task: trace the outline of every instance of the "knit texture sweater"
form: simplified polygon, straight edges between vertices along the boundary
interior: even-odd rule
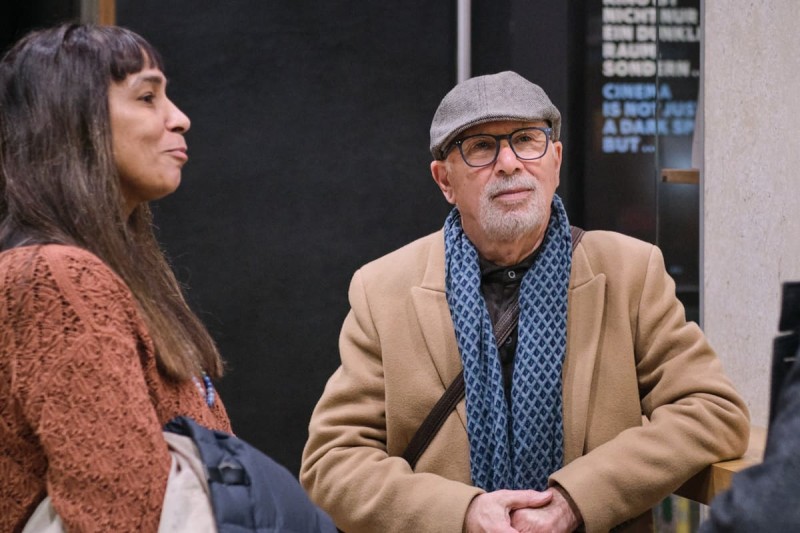
[[[0,255],[0,532],[20,531],[39,502],[48,494],[69,531],[156,531],[171,460],[160,427],[176,415],[187,415],[208,428],[231,431],[229,419],[219,397],[211,409],[193,382],[167,379],[157,370],[153,344],[133,296],[123,281],[93,254],[78,248],[59,245],[36,245],[9,250]]]

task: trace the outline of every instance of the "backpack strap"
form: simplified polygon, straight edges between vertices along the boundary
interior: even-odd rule
[[[447,388],[415,433],[401,456],[409,463],[413,471],[422,454],[426,449],[450,414],[465,395],[465,388],[463,368]],[[495,335],[498,346],[502,345],[517,325],[519,313],[519,304],[516,300],[513,305],[502,314],[495,325]],[[584,229],[571,225],[572,251],[573,253],[585,233]]]
[[[414,469],[419,458],[428,446],[445,421],[461,399],[465,397],[465,389],[464,374],[462,369],[437,402],[416,432],[409,443],[402,456]],[[503,313],[495,326],[495,335],[498,346],[503,344],[517,325],[519,313],[519,303],[517,301]]]
[[[575,250],[586,232],[585,230],[579,227],[575,226],[571,226],[572,252],[574,255]]]

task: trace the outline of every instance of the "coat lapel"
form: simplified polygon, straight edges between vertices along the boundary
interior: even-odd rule
[[[584,446],[592,380],[604,314],[606,277],[603,273],[595,276],[592,272],[585,253],[580,244],[574,255],[568,297],[567,338],[567,352],[562,372],[565,464],[582,455]]]
[[[564,436],[565,462],[569,462],[583,454],[592,378],[598,349],[602,322],[604,316],[606,278],[604,274],[594,275],[581,244],[573,255],[573,261],[568,298],[567,351],[562,373],[563,389]],[[444,390],[463,369],[445,292],[444,236],[439,232],[439,238],[434,239],[429,252],[426,271],[420,286],[412,288],[411,295],[420,328],[430,355],[441,381]],[[458,415],[466,431],[466,415],[465,404],[463,400],[457,406]]]
[[[448,387],[462,369],[462,365],[449,308],[446,299],[445,286],[444,238],[441,230],[432,243],[424,276],[420,286],[412,288],[411,295],[420,328],[427,347],[444,389]],[[460,419],[466,430],[466,418],[465,401],[461,400],[456,408]]]

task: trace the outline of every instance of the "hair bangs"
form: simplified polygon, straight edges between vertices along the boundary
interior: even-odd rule
[[[110,73],[113,80],[118,82],[124,80],[128,75],[137,73],[147,68],[156,68],[164,72],[163,61],[159,53],[152,45],[136,34],[118,27],[108,27],[106,28],[117,35],[109,36],[108,42],[110,57]]]

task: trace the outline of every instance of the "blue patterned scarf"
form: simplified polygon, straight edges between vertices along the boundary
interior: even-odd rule
[[[561,371],[566,349],[567,294],[571,265],[571,239],[569,223],[561,199],[556,195],[553,200],[550,221],[541,249],[533,265],[523,277],[519,294],[520,312],[517,348],[512,379],[510,412],[504,393],[503,379],[491,320],[480,289],[481,278],[477,251],[463,232],[460,214],[455,208],[445,221],[446,293],[464,369],[472,483],[488,491],[503,489],[546,489],[549,475],[561,467],[563,459],[563,436]]]

